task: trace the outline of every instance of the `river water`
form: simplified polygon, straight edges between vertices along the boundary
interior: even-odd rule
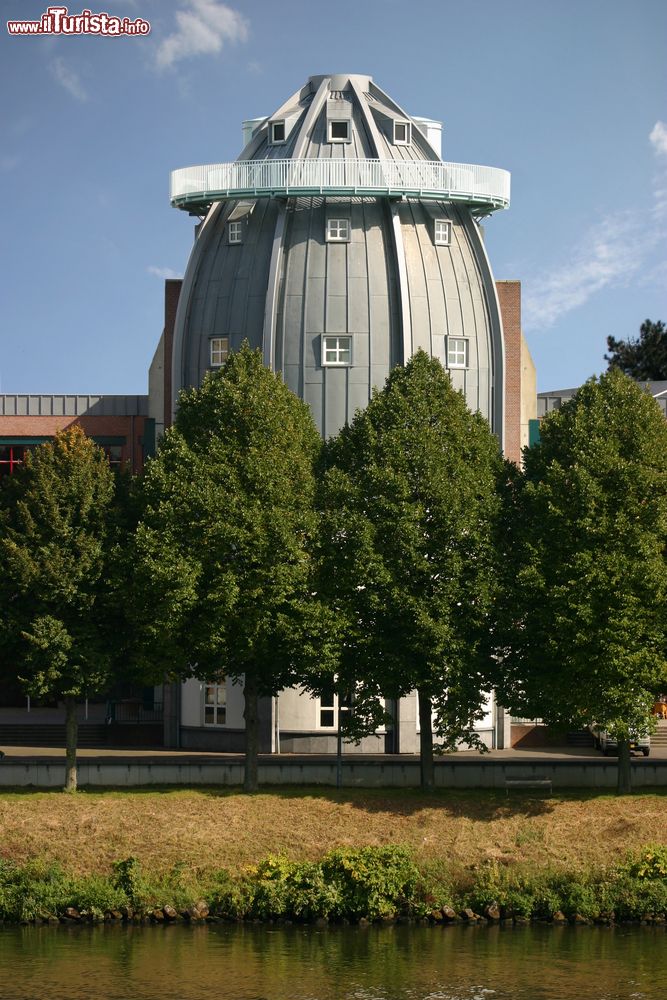
[[[667,995],[667,932],[662,927],[409,927],[330,928],[208,925],[155,927],[24,927],[0,929],[0,999],[7,1000],[204,1000],[502,1000],[663,1000]]]

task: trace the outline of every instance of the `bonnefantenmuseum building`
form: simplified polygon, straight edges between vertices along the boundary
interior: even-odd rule
[[[166,280],[164,327],[150,368],[147,396],[0,395],[0,474],[11,474],[29,449],[76,422],[105,449],[111,462],[139,472],[172,420],[179,390],[199,383],[207,370],[218,367],[246,338],[294,392],[308,403],[321,434],[334,435],[384,382],[391,369],[421,348],[442,362],[471,407],[486,416],[506,455],[518,461],[536,413],[535,371],[521,332],[520,283],[495,280],[485,248],[483,224],[495,212],[510,207],[510,175],[500,168],[444,161],[441,157],[441,122],[409,114],[367,75],[313,76],[269,116],[243,122],[243,148],[236,162],[183,168],[171,174],[171,204],[198,219],[194,242],[183,280]],[[103,711],[119,726],[131,725],[134,739],[162,741],[172,746],[229,750],[243,748],[242,689],[228,682],[205,684],[192,679],[181,686],[119,701]],[[338,712],[335,696],[320,701],[292,689],[263,703],[262,750],[327,752],[335,750]],[[362,743],[363,751],[418,752],[417,696],[410,696],[391,706],[393,726]],[[509,746],[509,721],[491,697],[479,729],[488,746]]]

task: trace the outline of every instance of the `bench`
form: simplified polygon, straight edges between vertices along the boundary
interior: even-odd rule
[[[545,777],[537,777],[533,778],[509,778],[505,779],[506,794],[509,795],[510,789],[539,789],[546,790],[550,795],[552,791],[552,780]]]

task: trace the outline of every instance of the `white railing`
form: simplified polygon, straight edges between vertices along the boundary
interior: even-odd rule
[[[336,194],[401,195],[466,202],[489,211],[510,206],[510,174],[507,170],[479,165],[424,161],[407,161],[360,159],[311,159],[256,160],[188,167],[173,171],[171,175],[171,203],[176,207],[188,208],[234,197],[249,196],[262,197],[280,195]]]

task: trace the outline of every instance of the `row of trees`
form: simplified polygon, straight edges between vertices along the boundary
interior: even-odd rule
[[[22,471],[1,495],[0,530],[2,624],[0,642],[5,671],[17,670],[28,692],[64,697],[68,712],[68,786],[75,787],[75,699],[106,684],[115,671],[154,680],[226,675],[244,683],[247,749],[245,788],[257,788],[258,699],[297,684],[314,693],[334,688],[355,703],[346,720],[349,738],[359,738],[383,721],[382,700],[418,691],[423,786],[433,785],[433,749],[477,742],[474,727],[490,689],[515,713],[563,725],[603,724],[621,739],[620,789],[629,788],[629,736],[647,724],[653,696],[667,686],[667,425],[654,401],[618,370],[587,383],[572,401],[542,422],[542,442],[527,451],[524,471],[503,460],[487,423],[467,407],[439,363],[421,352],[392,372],[385,386],[335,439],[322,444],[307,408],[262,363],[260,354],[245,347],[201,385],[180,395],[177,420],[141,479],[128,488],[115,480],[100,451],[75,428],[30,454]]]

